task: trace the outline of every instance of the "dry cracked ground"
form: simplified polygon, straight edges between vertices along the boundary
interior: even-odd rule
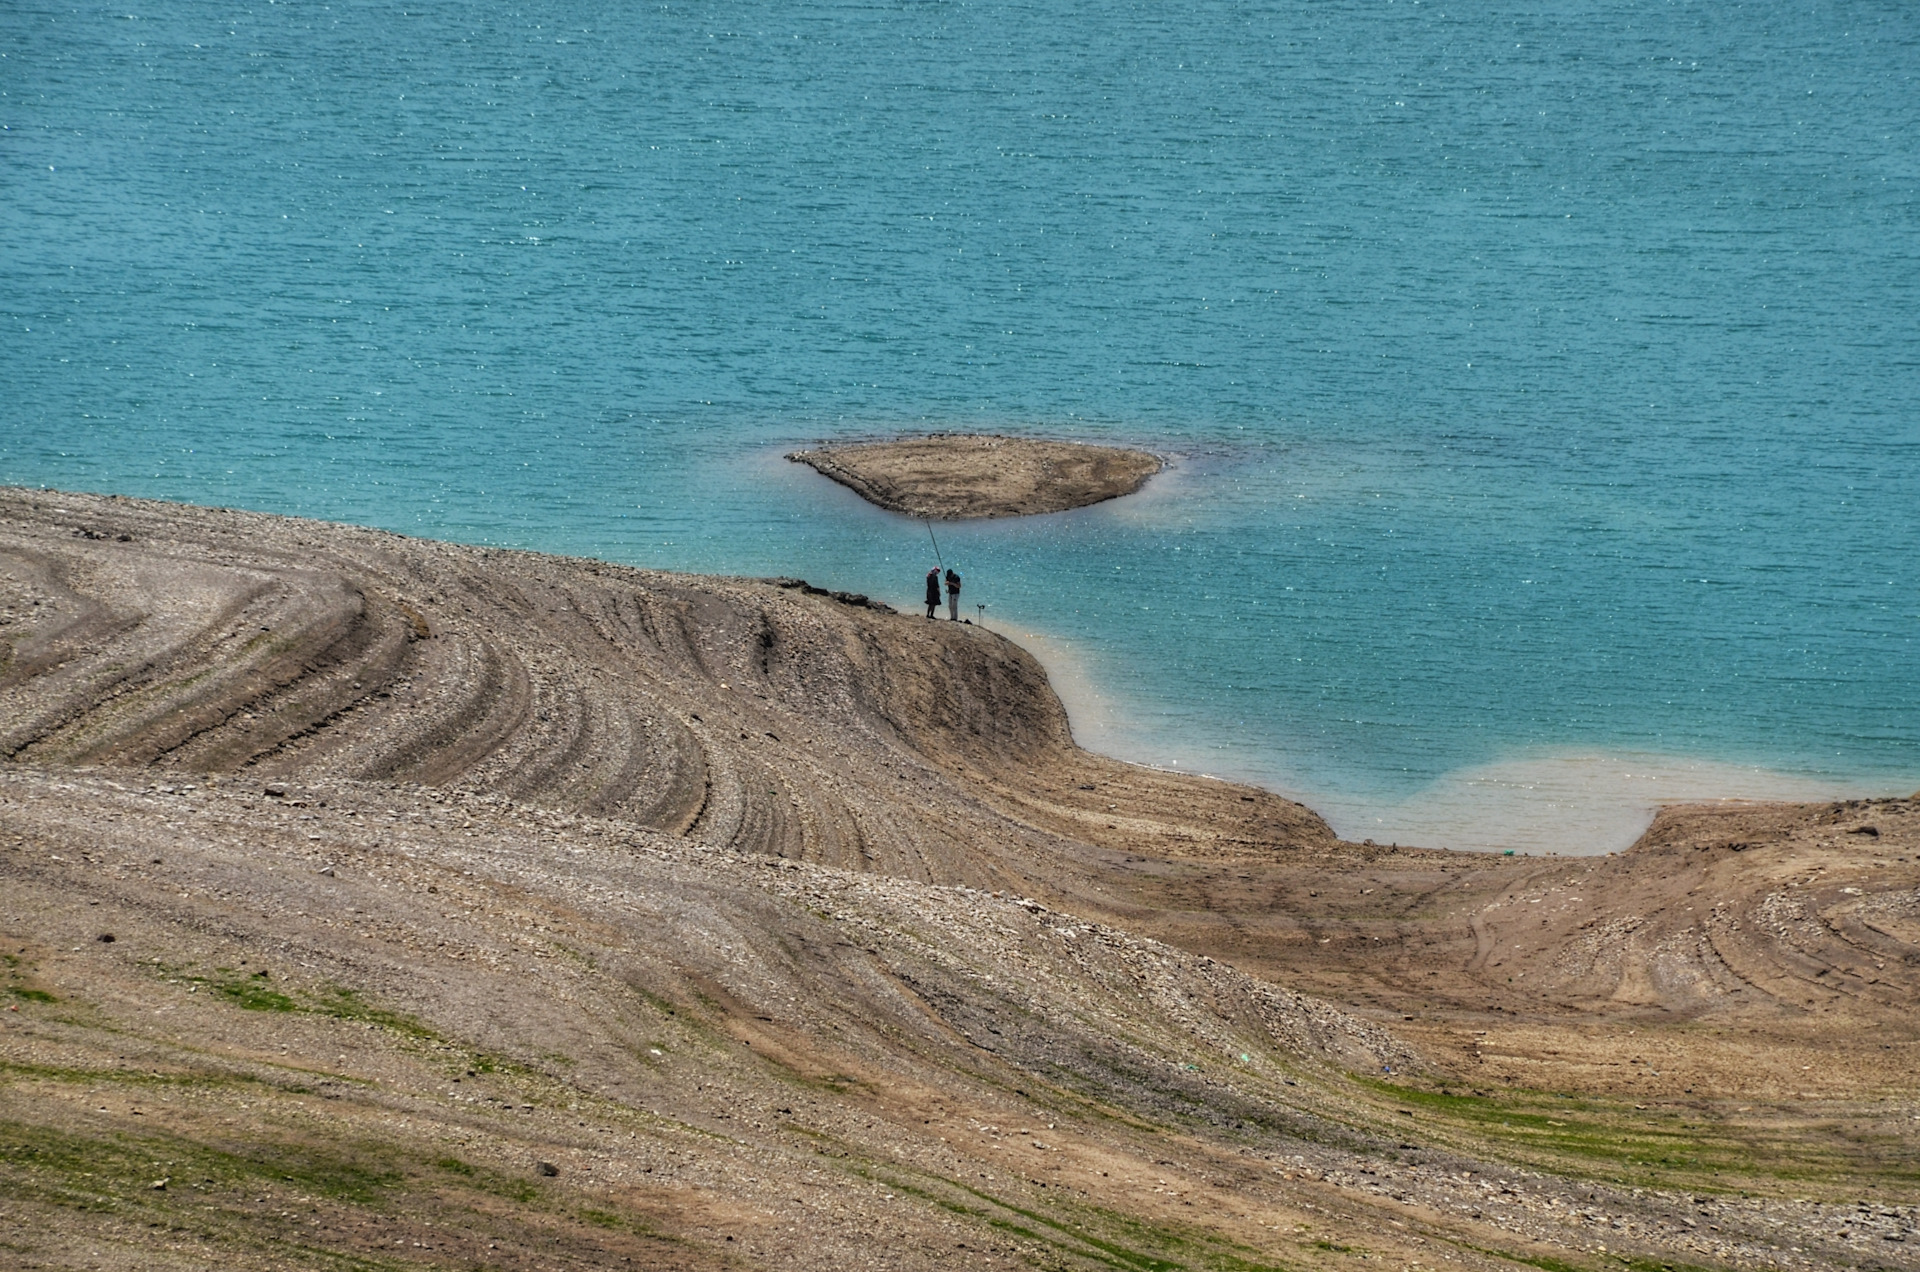
[[[1668,809],[1634,850],[1610,859],[1502,859],[1341,843],[1312,812],[1256,790],[1131,767],[1077,750],[1039,666],[986,629],[914,619],[806,585],[666,575],[243,513],[49,492],[0,491],[0,1262],[18,1268],[584,1268],[1920,1268],[1916,989],[1920,984],[1920,816],[1909,801]]]

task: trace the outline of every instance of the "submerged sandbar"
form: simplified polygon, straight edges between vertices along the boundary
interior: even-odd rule
[[[938,434],[892,440],[829,446],[788,454],[788,459],[808,465],[880,507],[922,519],[955,520],[1020,516],[1064,511],[1132,494],[1165,465],[1157,455],[1138,450],[1081,443],[973,434]]]

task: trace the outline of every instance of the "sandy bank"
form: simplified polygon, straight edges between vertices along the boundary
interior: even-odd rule
[[[1592,1268],[1594,1240],[1655,1264],[1754,1265],[1913,1266],[1920,942],[1920,816],[1907,800],[1667,811],[1633,852],[1595,861],[1508,860],[1341,843],[1311,811],[1251,788],[1127,766],[1079,750],[1039,665],[1002,637],[772,581],[694,578],[238,512],[47,492],[0,491],[0,987],[1,1210],[18,1252],[47,1266],[282,1268],[376,1259],[399,1265],[850,1268],[885,1253],[900,1268],[1339,1266],[1360,1248],[1389,1266],[1511,1267],[1514,1256]]]
[[[701,579],[528,553],[480,549],[255,514],[76,496],[0,492],[0,547],[13,595],[9,661],[0,672],[0,756],[29,764],[142,766],[167,771],[454,783],[582,812],[621,816],[666,832],[730,848],[945,882],[1027,888],[1037,862],[1073,862],[1097,876],[1103,855],[1150,845],[1161,855],[1230,857],[1336,843],[1317,815],[1262,791],[1147,771],[1079,750],[1040,666],[1016,644],[975,625],[928,622],[784,580]]]
[[[1148,452],[1080,443],[1013,438],[996,435],[939,434],[930,436],[825,447],[795,452],[787,458],[810,466],[881,507],[915,517],[942,520],[994,518],[1064,511],[1131,494],[1162,468],[1162,460]]]

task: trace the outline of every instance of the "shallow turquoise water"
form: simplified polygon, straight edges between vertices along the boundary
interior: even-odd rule
[[[1452,844],[1590,850],[1630,840],[1654,800],[1681,794],[1912,790],[1920,774],[1920,16],[1909,6],[1281,4],[522,5],[511,14],[429,3],[82,8],[17,2],[0,13],[1,480],[232,504],[681,569],[797,575],[913,603],[927,536],[777,458],[796,442],[909,428],[982,428],[1148,443],[1177,462],[1139,498],[1055,518],[939,530],[989,619],[1044,651],[1088,740],[1131,758],[1257,779],[1310,800],[1349,834]]]

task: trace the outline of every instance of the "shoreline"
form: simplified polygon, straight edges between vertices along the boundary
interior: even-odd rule
[[[1158,771],[1253,785],[1315,810],[1346,840],[1471,853],[1585,858],[1623,853],[1640,840],[1663,808],[1694,805],[1723,807],[1905,797],[1920,781],[1830,779],[1729,761],[1629,750],[1523,750],[1503,760],[1448,771],[1420,789],[1394,797],[1291,781],[1275,771],[1290,757],[1277,754],[1239,764],[1169,759],[1179,746],[1128,720],[1128,701],[1104,688],[1073,648],[1074,642],[1022,620],[989,620],[989,625],[1021,643],[1041,662],[1068,715],[1078,745],[1127,763]]]
[[[1633,845],[1663,807],[1896,798],[1920,790],[1920,778],[1827,778],[1732,761],[1631,750],[1523,749],[1508,758],[1448,771],[1417,790],[1394,797],[1289,780],[1284,771],[1290,755],[1279,753],[1235,765],[1218,756],[1201,763],[1168,762],[1183,742],[1128,723],[1126,699],[1101,687],[1064,638],[1030,622],[991,616],[975,625],[1021,642],[1044,665],[1079,744],[1114,761],[1158,772],[1248,784],[1324,816],[1344,838],[1463,852],[1584,857],[1621,853]],[[206,509],[203,505],[102,492],[16,487],[8,492],[46,497],[153,503],[189,511]],[[220,512],[407,537],[407,533],[358,523],[315,520],[248,508],[214,508]],[[428,539],[477,551],[552,555],[540,549]],[[755,582],[743,576],[668,570],[660,573],[691,580]],[[1545,834],[1570,820],[1590,825],[1575,838],[1549,842]],[[1638,793],[1607,782],[1626,767],[1638,771]],[[763,460],[774,473],[790,467],[778,449],[769,447]],[[898,598],[881,591],[905,615],[918,609],[903,588]],[[1649,786],[1665,781],[1679,793],[1650,793]],[[651,569],[580,557],[616,569]],[[863,499],[850,506],[885,512]],[[1184,746],[1207,746],[1204,739],[1189,738]]]
[[[1597,1214],[1613,1247],[1683,1264],[1704,1255],[1694,1230],[1670,1223],[1683,1199],[1740,1192],[1743,1210],[1712,1211],[1715,1244],[1758,1262],[1783,1238],[1832,1262],[1861,1227],[1854,1200],[1911,1196],[1920,983],[1920,801],[1902,800],[1667,808],[1630,853],[1526,860],[1343,841],[1312,810],[1245,784],[1134,765],[1081,749],[1043,665],[996,630],[899,614],[833,591],[423,540],[360,527],[109,497],[0,489],[0,857],[5,1041],[22,1077],[0,1093],[15,1141],[49,1148],[9,1167],[37,1187],[0,1189],[39,1253],[66,1239],[113,1251],[128,1213],[139,1241],[106,1267],[149,1267],[152,1224],[193,1236],[193,1266],[230,1262],[281,1229],[286,1162],[380,1170],[379,1192],[303,1199],[297,1235],[333,1254],[372,1255],[396,1233],[502,1268],[545,1267],[557,1236],[586,1263],[732,1267],[758,1247],[769,1266],[841,1268],[862,1258],[877,1224],[951,1268],[1032,1265],[1052,1246],[1007,1246],[1008,1214],[1099,1238],[1148,1262],[1204,1239],[1297,1264],[1304,1230],[1407,1266],[1453,1248],[1586,1250]],[[271,1171],[236,1183],[235,1136],[269,1153]],[[1920,1209],[1880,1227],[1920,1240]],[[822,1186],[846,1197],[831,1208],[793,1205]],[[158,1165],[115,1149],[136,1132]]]

